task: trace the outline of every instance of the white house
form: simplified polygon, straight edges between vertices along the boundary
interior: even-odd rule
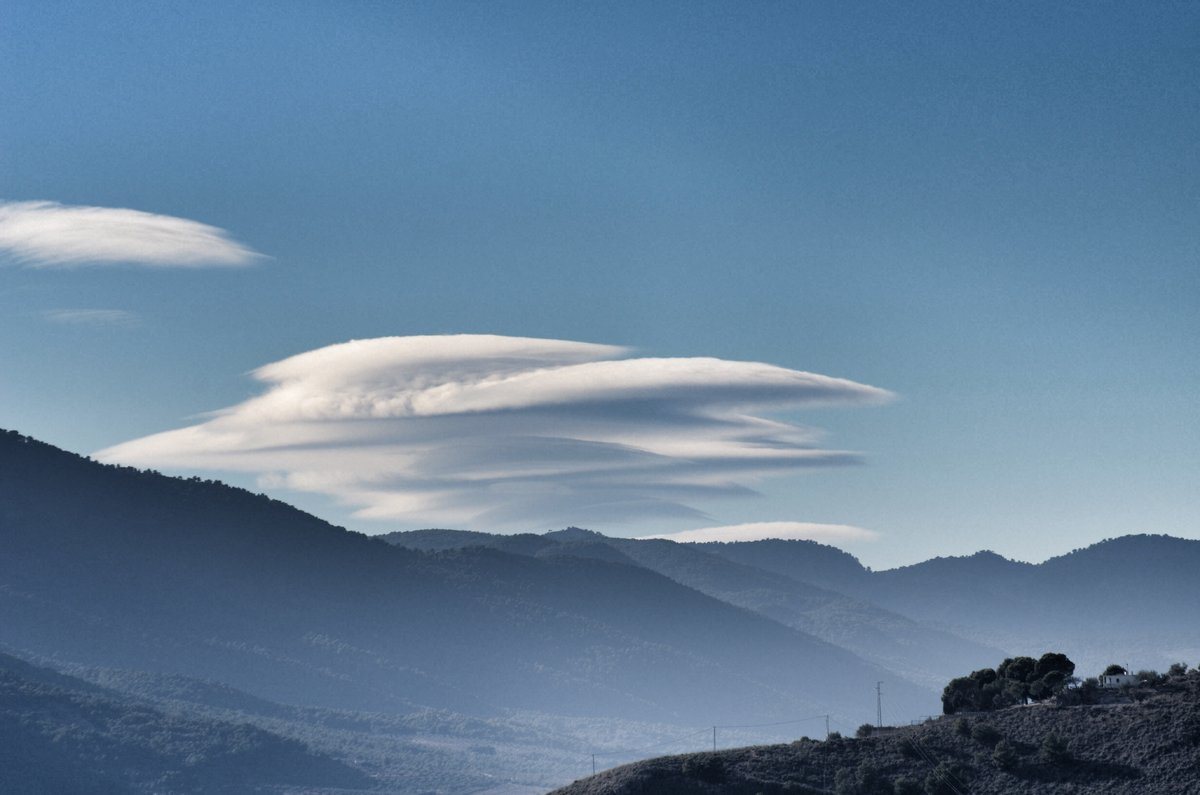
[[[1117,688],[1131,686],[1138,684],[1138,680],[1136,676],[1126,673],[1104,675],[1098,676],[1099,686],[1102,688]]]

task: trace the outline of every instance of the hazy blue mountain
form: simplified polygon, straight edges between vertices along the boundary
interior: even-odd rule
[[[1163,667],[1172,661],[1200,659],[1200,590],[1196,586],[1196,572],[1200,571],[1200,541],[1150,535],[1137,535],[1108,540],[1037,564],[1012,561],[987,550],[966,557],[945,557],[887,571],[856,570],[841,554],[811,542],[767,541],[709,545],[703,547],[734,561],[756,561],[799,579],[827,583],[818,573],[825,563],[841,560],[841,568],[848,573],[838,590],[960,635],[1018,653],[1054,646],[1067,649],[1083,674],[1093,674],[1109,662],[1128,663],[1135,667]]]
[[[793,579],[845,593],[857,593],[870,578],[870,570],[866,568],[852,555],[834,547],[809,540],[764,539],[752,542],[715,542],[692,544],[696,548],[721,556],[736,562],[784,575]]]
[[[135,698],[0,654],[0,791],[7,793],[121,793],[244,792],[267,787],[361,788],[373,783],[365,774],[327,756],[315,753],[302,743],[247,724],[168,712]]]
[[[711,596],[754,611],[848,649],[912,681],[940,690],[958,671],[975,669],[1005,655],[1001,650],[942,631],[855,598],[793,579],[789,576],[732,561],[709,551],[706,547],[663,540],[612,538],[577,527],[538,535],[495,535],[447,530],[426,530],[388,534],[385,538],[392,543],[414,549],[446,549],[484,546],[538,556],[577,556],[629,563],[647,568]]]
[[[225,683],[257,696],[289,704],[402,713],[428,707],[486,716],[510,710],[681,723],[745,723],[830,711],[857,719],[871,712],[870,685],[888,673],[839,648],[752,612],[722,602],[642,567],[572,555],[540,557],[479,548],[428,553],[409,550],[342,530],[275,500],[213,482],[103,466],[12,432],[0,438],[0,642],[11,648],[87,665],[186,675]],[[931,711],[933,698],[898,681],[891,688],[895,709],[914,714]]]

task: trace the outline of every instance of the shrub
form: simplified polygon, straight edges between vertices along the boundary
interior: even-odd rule
[[[844,768],[839,770],[835,778],[835,794],[840,795],[892,795],[893,788],[876,767],[863,760],[855,770]]]
[[[1007,739],[1001,739],[995,746],[992,756],[992,761],[995,766],[1002,770],[1009,771],[1015,768],[1019,760],[1019,757],[1014,746]]]
[[[893,790],[894,795],[921,795],[925,789],[915,780],[908,778],[901,778],[894,781]]]
[[[964,737],[971,737],[971,726],[969,721],[964,717],[959,717],[954,724],[954,728],[957,734]]]
[[[1039,758],[1044,762],[1057,765],[1065,764],[1071,761],[1071,754],[1067,742],[1056,734],[1052,732],[1045,736],[1039,750]]]
[[[929,795],[960,795],[966,791],[965,786],[959,769],[942,761],[927,776],[924,783],[925,792]]]
[[[994,746],[1001,738],[1000,732],[994,727],[988,724],[978,723],[971,729],[971,735],[974,740],[986,746]]]
[[[1175,662],[1168,669],[1168,675],[1173,676],[1184,676],[1187,672],[1187,664],[1183,662]]]
[[[1167,676],[1159,673],[1153,669],[1146,670],[1145,669],[1137,672],[1136,676],[1140,683],[1151,686],[1156,686],[1166,681]]]
[[[691,756],[683,762],[682,769],[682,775],[708,783],[723,783],[725,779],[725,770],[723,761],[720,757],[712,755]]]
[[[859,738],[866,738],[871,736],[875,728],[870,723],[864,723],[857,728],[855,736]]]

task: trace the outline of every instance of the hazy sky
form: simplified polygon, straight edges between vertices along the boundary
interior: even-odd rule
[[[1200,536],[1200,6],[1194,3],[253,3],[5,2],[0,30],[0,424],[86,454],[128,443],[170,457],[172,473],[217,465],[230,481],[266,490],[342,524],[372,532],[413,527],[417,513],[477,529],[547,529],[583,494],[600,495],[581,520],[618,535],[773,522],[847,526],[844,546],[879,567],[985,548],[1032,560],[1130,531]],[[311,408],[345,458],[255,458],[242,431],[302,446],[293,423]],[[411,341],[378,342],[386,356],[363,366],[335,345],[354,339],[453,334],[538,338],[542,343],[471,338],[432,363]],[[821,460],[773,469],[744,462],[752,449]],[[140,438],[189,426],[167,452]],[[527,497],[539,480],[534,461],[562,499]],[[253,412],[301,396],[269,421]],[[390,435],[383,450],[366,414]],[[420,411],[442,418],[414,431]]]

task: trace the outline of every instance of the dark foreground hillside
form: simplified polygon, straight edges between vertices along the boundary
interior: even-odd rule
[[[818,793],[845,795],[1032,793],[1074,793],[1167,794],[1200,792],[1200,674],[1173,678],[1153,692],[1141,692],[1129,703],[1068,707],[1037,705],[942,719],[922,725],[898,729],[893,734],[860,739],[842,738],[660,758],[615,768],[556,791],[556,795],[640,795]]]
[[[295,739],[285,738],[243,722],[228,722],[164,711],[154,705],[0,654],[0,793],[240,792],[265,788],[359,788],[372,784],[367,776],[331,758],[315,753]]]

